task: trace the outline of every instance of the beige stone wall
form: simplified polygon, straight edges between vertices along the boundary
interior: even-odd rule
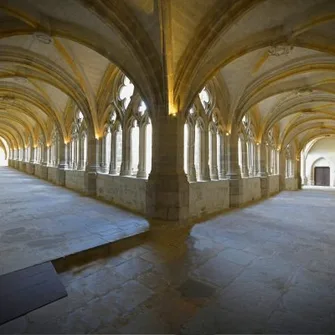
[[[77,171],[67,170],[65,174],[65,186],[69,188],[80,192],[84,192],[84,177],[85,171]]]
[[[39,177],[40,178],[41,178],[43,173],[42,170],[42,166],[38,164],[35,165],[35,170],[34,172],[35,176]]]
[[[212,181],[192,183],[189,184],[189,214],[190,218],[198,218],[202,216],[218,212],[230,207],[229,206],[229,180],[222,180],[220,181]]]
[[[97,180],[97,196],[103,199],[137,212],[145,215],[146,209],[146,198],[147,180],[128,177],[116,176],[111,175],[99,174]]]
[[[243,181],[243,204],[248,202],[255,201],[261,198],[261,191],[260,178],[258,177],[252,177],[248,178],[244,178]]]
[[[48,181],[53,182],[51,183],[56,183],[57,177],[57,170],[59,170],[55,167],[48,167]]]
[[[30,163],[27,162],[26,165],[26,171],[24,172],[27,172],[29,174],[34,174],[34,164]]]
[[[286,178],[285,181],[285,189],[288,190],[298,190],[298,180],[295,178]]]
[[[269,195],[272,195],[278,193],[280,191],[279,186],[279,175],[273,175],[269,176]]]

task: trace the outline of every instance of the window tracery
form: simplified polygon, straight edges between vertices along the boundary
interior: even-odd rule
[[[184,128],[184,170],[187,175],[190,182],[205,180],[217,180],[224,177],[224,146],[222,125],[220,125],[218,112],[212,104],[212,96],[208,89],[204,88],[198,95],[198,103],[195,103],[186,113]]]

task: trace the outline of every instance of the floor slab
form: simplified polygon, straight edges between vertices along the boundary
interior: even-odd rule
[[[3,191],[0,194],[0,275],[47,261],[56,259],[140,233],[149,229],[148,221],[139,216],[110,205],[57,186],[7,167],[0,167],[0,186]]]
[[[0,334],[25,333],[29,334],[80,333],[111,334],[209,334],[285,334],[290,333],[333,334],[335,327],[335,192],[324,192],[320,190],[306,190],[297,192],[284,192],[263,202],[241,209],[231,211],[195,225],[185,226],[171,225],[151,227],[150,238],[140,245],[76,267],[60,273],[60,277],[68,292],[68,297],[32,312],[0,327]]]

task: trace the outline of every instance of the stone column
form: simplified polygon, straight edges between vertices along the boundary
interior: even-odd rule
[[[243,177],[245,178],[249,177],[248,164],[248,158],[247,145],[246,141],[241,139],[242,153],[242,167],[241,172]]]
[[[83,157],[83,145],[82,138],[81,134],[78,134],[78,138],[77,142],[78,152],[76,157],[78,157],[77,170],[81,170],[84,169],[82,157]]]
[[[141,125],[139,128],[139,160],[138,165],[137,178],[146,178],[146,172],[145,168],[146,160],[146,125]]]
[[[42,158],[41,161],[42,165],[47,166],[48,164],[48,146],[45,144],[44,144],[41,151]]]
[[[217,158],[217,133],[212,131],[210,133],[212,145],[211,162],[211,168],[210,175],[211,179],[219,179],[218,169]]]
[[[187,150],[188,156],[188,180],[191,182],[195,182],[197,178],[196,176],[195,161],[194,163],[195,155],[195,127],[191,125],[188,125],[188,146]]]
[[[259,169],[258,176],[260,177],[261,189],[261,195],[263,198],[269,196],[269,187],[268,172],[267,167],[268,153],[267,146],[263,143],[262,143],[258,146],[259,158]]]
[[[101,162],[100,164],[101,168],[100,168],[102,173],[108,173],[109,169],[109,168],[107,165],[107,134],[106,134],[102,137],[101,142],[101,147],[100,154]]]
[[[272,173],[272,162],[271,158],[272,154],[271,155],[272,149],[270,146],[267,146],[267,171],[268,175],[271,175]]]
[[[46,144],[43,144],[41,147],[41,178],[47,180],[48,180],[48,148]]]
[[[294,160],[295,170],[294,168],[295,173],[294,176],[296,180],[297,188],[298,190],[302,188],[302,184],[301,171],[301,165],[299,160],[297,159]]]
[[[146,213],[149,218],[158,220],[171,221],[182,221],[188,218],[189,210],[189,184],[183,168],[183,147],[184,141],[183,134],[184,120],[181,114],[172,115],[168,115],[168,105],[156,106],[152,119],[153,135],[152,170],[147,181],[147,192],[146,203],[147,209]]]
[[[225,143],[224,136],[223,134],[219,137],[220,141],[220,166],[219,177],[220,179],[224,179],[226,176],[226,167],[225,152],[226,154]]]
[[[33,164],[35,163],[35,154],[36,148],[33,146],[31,146],[30,151],[30,163]]]
[[[285,155],[281,150],[279,153],[279,187],[280,191],[285,190],[286,170],[286,159]]]
[[[233,208],[242,206],[243,200],[243,181],[241,177],[241,173],[238,158],[238,135],[237,131],[234,126],[230,135],[226,137],[227,147],[227,177],[229,180],[230,205]]]
[[[301,157],[301,171],[302,185],[307,185],[308,181],[307,179],[306,168],[306,159],[305,154],[306,153],[302,152]]]
[[[95,138],[93,129],[87,133],[87,164],[85,174],[85,180],[84,191],[87,195],[94,196],[96,195],[96,186],[98,174],[100,167],[100,153],[101,139]]]
[[[66,175],[67,163],[67,146],[64,142],[63,136],[59,136],[58,139],[57,143],[57,147],[58,151],[56,151],[56,161],[59,161],[58,166],[56,174],[56,184],[59,185],[64,186],[65,184]]]

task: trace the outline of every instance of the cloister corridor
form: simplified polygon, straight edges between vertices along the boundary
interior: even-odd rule
[[[195,334],[240,333],[333,333],[335,328],[335,284],[333,279],[335,274],[335,190],[310,189],[299,191],[285,191],[264,201],[239,209],[229,211],[200,223],[187,225],[168,224],[149,227],[148,222],[139,216],[57,186],[7,167],[0,167],[0,217],[0,272],[4,273],[59,257],[63,254],[76,252],[126,236],[142,234],[141,238],[113,246],[105,253],[58,271],[59,275],[68,293],[67,297],[31,312],[0,327],[0,334],[25,333],[75,333]]]

